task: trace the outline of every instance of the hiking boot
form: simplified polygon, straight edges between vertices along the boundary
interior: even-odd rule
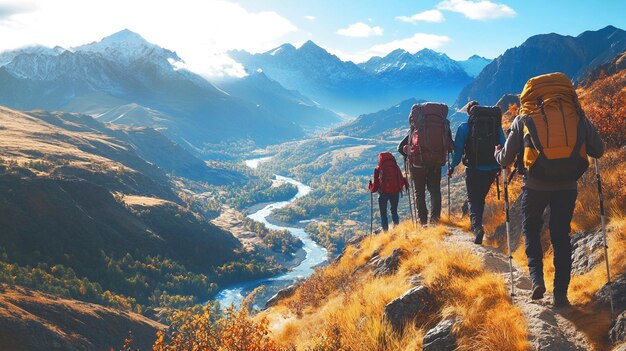
[[[483,228],[481,227],[474,231],[475,235],[475,238],[474,243],[478,245],[481,245],[483,241],[483,238],[485,233]]]
[[[546,291],[546,289],[544,284],[537,284],[533,283],[531,299],[534,300],[538,300],[543,298]]]
[[[563,294],[555,294],[553,304],[554,308],[564,308],[571,307],[571,304],[567,297],[567,295]]]

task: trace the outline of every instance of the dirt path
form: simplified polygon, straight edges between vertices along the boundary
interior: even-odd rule
[[[573,324],[565,318],[561,311],[552,309],[552,297],[550,293],[546,293],[544,299],[536,301],[530,299],[532,285],[525,269],[521,268],[514,264],[514,281],[516,292],[514,303],[521,308],[528,321],[529,340],[534,350],[548,350],[552,351],[579,350],[584,351],[593,349],[583,333],[576,328]],[[482,258],[485,265],[488,270],[502,275],[506,282],[508,288],[510,289],[509,259],[500,252],[489,246],[481,246],[473,244],[473,237],[461,229],[449,227],[451,235],[447,237],[446,241],[466,247]]]

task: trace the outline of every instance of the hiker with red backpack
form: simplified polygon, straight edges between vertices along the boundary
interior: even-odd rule
[[[513,164],[518,154],[523,157],[524,183],[521,196],[522,219],[522,228],[525,238],[525,247],[532,284],[532,300],[541,299],[546,291],[543,274],[543,252],[540,235],[543,224],[543,215],[546,207],[550,207],[549,229],[551,242],[553,247],[555,274],[554,279],[553,302],[555,307],[564,307],[569,306],[567,294],[572,268],[570,233],[570,226],[577,196],[577,181],[589,166],[587,157],[600,158],[604,152],[604,146],[595,128],[583,113],[572,83],[567,76],[561,73],[553,73],[532,78],[526,83],[520,97],[520,112],[513,122],[510,132],[503,147],[496,147],[495,159],[505,168]]]
[[[455,167],[459,165],[462,159],[465,169],[465,176],[467,195],[469,204],[468,209],[471,222],[471,229],[475,236],[474,244],[481,245],[484,237],[483,216],[485,205],[485,199],[492,185],[497,178],[500,168],[493,154],[495,146],[504,144],[505,136],[501,126],[502,114],[500,108],[496,106],[488,107],[480,106],[478,102],[472,100],[467,106],[468,121],[463,123],[458,127],[455,137],[455,145],[451,165],[447,173],[451,178]]]
[[[398,206],[400,195],[404,188],[408,189],[408,183],[401,171],[394,156],[388,152],[381,152],[378,157],[378,165],[374,170],[374,182],[369,181],[369,189],[371,193],[378,192],[378,201],[383,232],[388,230],[387,203],[390,202],[390,208],[394,225],[399,224]]]
[[[410,132],[401,142],[398,147],[398,151],[402,154],[409,163],[410,176],[414,186],[414,197],[419,219],[421,225],[428,225],[428,212],[425,194],[427,189],[430,195],[431,203],[430,224],[438,223],[441,212],[441,185],[442,167],[446,162],[448,155],[452,150],[453,143],[448,118],[448,106],[441,103],[427,102],[413,105],[409,116]]]

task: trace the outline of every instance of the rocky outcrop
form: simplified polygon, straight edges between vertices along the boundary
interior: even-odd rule
[[[613,301],[615,309],[619,311],[626,309],[626,276],[616,277],[611,285],[613,297]],[[594,296],[595,300],[596,300],[608,306],[610,302],[610,296],[609,287],[606,283]]]
[[[427,331],[423,339],[423,351],[452,351],[456,349],[457,345],[456,337],[453,334],[453,328],[456,321],[452,319],[444,319],[438,323],[435,327]]]
[[[386,257],[382,257],[378,256],[372,257],[367,264],[374,268],[374,276],[378,277],[381,276],[393,274],[398,270],[400,260],[404,254],[403,250],[398,249],[394,249],[390,255]]]
[[[609,332],[609,338],[613,344],[617,344],[626,342],[626,311],[621,313],[613,324]]]
[[[289,286],[279,291],[266,302],[265,307],[266,309],[274,306],[280,301],[287,298],[292,296],[298,288],[299,284],[296,284]]]
[[[603,260],[603,235],[601,230],[591,233],[579,232],[571,236],[572,252],[572,273],[576,275],[581,275],[589,271]]]
[[[417,287],[410,289],[401,296],[393,300],[386,305],[384,309],[384,313],[385,317],[396,331],[401,332],[406,324],[415,320],[421,315],[426,315],[431,313],[437,309],[437,306],[435,298],[430,292],[428,288],[424,286],[417,286]]]

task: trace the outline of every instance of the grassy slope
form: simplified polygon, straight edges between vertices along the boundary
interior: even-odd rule
[[[441,242],[446,233],[445,227],[438,227],[415,231],[408,222],[403,224],[387,233],[365,239],[359,247],[348,247],[343,256],[328,267],[319,271],[302,285],[293,297],[283,301],[277,307],[260,314],[260,318],[266,318],[270,321],[269,327],[279,342],[296,345],[298,350],[305,350],[308,346],[317,349],[327,349],[332,346],[346,350],[414,350],[420,347],[424,332],[442,316],[457,316],[460,321],[454,332],[459,340],[460,350],[475,350],[479,345],[482,350],[529,350],[524,317],[519,309],[511,304],[505,285],[500,276],[486,272],[480,259],[469,251]],[[390,325],[383,319],[383,309],[386,303],[399,296],[411,287],[409,278],[419,273],[423,282],[434,293],[443,308],[431,315],[420,316],[415,327],[409,328],[402,336],[392,332]],[[396,248],[406,251],[396,275],[375,278],[368,269],[356,270],[367,262],[375,250],[380,250],[381,257],[387,256]]]

